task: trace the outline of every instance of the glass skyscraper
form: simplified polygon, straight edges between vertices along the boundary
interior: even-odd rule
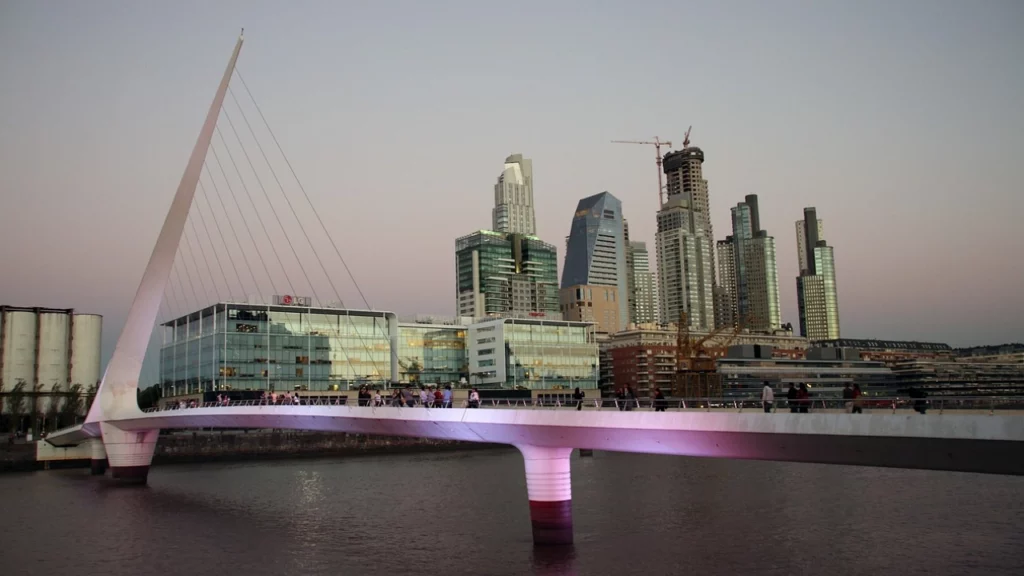
[[[657,215],[657,231],[656,235],[658,296],[662,324],[676,323],[685,312],[690,330],[705,331],[712,329],[715,323],[714,304],[714,243],[709,211],[708,184],[702,175],[703,151],[696,146],[666,154],[662,168],[667,177],[667,198]]]
[[[559,309],[557,283],[556,248],[535,237],[482,230],[456,239],[457,312],[459,316],[476,318],[494,315],[510,315],[536,313],[557,313]]]
[[[621,201],[607,191],[580,200],[572,220],[562,275],[561,288],[568,289],[577,286],[614,286],[617,290],[613,293],[617,299],[618,317],[618,329],[624,329],[629,322],[628,287],[626,257],[626,245]]]
[[[629,241],[627,248],[627,274],[629,286],[629,322],[639,325],[658,322],[658,315],[657,284],[655,276],[650,267],[648,247],[645,242],[635,241]]]
[[[536,232],[533,192],[532,160],[524,158],[521,154],[514,154],[506,158],[502,173],[499,177],[494,190],[494,207],[492,211],[492,229],[497,232],[534,236]]]
[[[796,222],[800,255],[801,271],[797,281],[797,291],[800,329],[801,335],[813,341],[840,339],[840,326],[834,257],[833,250],[821,236],[822,225],[816,214],[816,208],[810,207],[804,209],[804,220]],[[807,225],[816,221],[817,225]]]
[[[781,326],[781,312],[779,302],[776,255],[774,239],[760,228],[758,201],[756,195],[747,195],[744,201],[732,208],[732,218],[733,234],[717,244],[719,269],[719,288],[723,296],[716,303],[716,324],[722,326],[741,325],[749,329],[762,332],[777,329]]]

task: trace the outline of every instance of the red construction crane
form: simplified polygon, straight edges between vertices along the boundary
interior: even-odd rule
[[[659,137],[654,137],[654,141],[627,141],[613,140],[612,143],[636,144],[649,145],[654,145],[656,149],[656,164],[658,179],[659,209],[664,205],[664,190],[662,168],[662,155],[660,151],[661,146],[665,146],[672,147],[671,141],[661,141]]]
[[[683,145],[684,149],[689,146],[690,141],[689,137],[692,129],[692,125],[690,126],[689,126],[684,136]]]

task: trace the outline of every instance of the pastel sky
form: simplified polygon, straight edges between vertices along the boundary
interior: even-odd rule
[[[978,344],[1024,340],[1024,228],[1024,3],[1015,0],[831,1],[520,1],[78,2],[0,0],[0,304],[63,307],[105,315],[105,359],[110,353],[240,26],[247,30],[240,69],[372,306],[402,313],[454,314],[454,238],[489,226],[494,184],[506,155],[519,152],[533,159],[539,235],[562,250],[577,199],[606,190],[622,199],[633,237],[653,243],[657,197],[652,148],[609,144],[611,139],[680,139],[691,124],[693,142],[705,150],[713,222],[719,240],[729,233],[729,209],[749,193],[759,194],[762,226],[776,238],[783,320],[797,323],[795,223],[805,206],[816,206],[836,256],[843,335]],[[346,301],[360,301],[336,259],[325,264]]]

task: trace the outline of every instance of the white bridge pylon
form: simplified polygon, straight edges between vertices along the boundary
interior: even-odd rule
[[[207,154],[244,39],[240,34],[237,41],[163,225],[123,327],[83,427],[92,433],[101,432],[108,462],[115,477],[136,477],[144,482],[155,445],[157,431],[137,432],[124,432],[108,422],[141,415],[137,400],[138,383],[143,363],[153,332]]]
[[[89,424],[126,417],[139,411],[136,395],[143,362],[161,305],[210,144],[244,38],[240,35],[238,39],[168,212],[113,353],[85,422]]]

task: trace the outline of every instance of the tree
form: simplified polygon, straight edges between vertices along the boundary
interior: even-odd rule
[[[410,382],[415,384],[419,383],[423,367],[419,359],[415,357],[407,357],[408,361],[399,359],[399,364],[408,376]]]
[[[143,390],[137,390],[137,401],[140,409],[145,410],[157,406],[158,402],[162,394],[161,386],[157,384],[158,385],[153,385]]]
[[[39,422],[41,414],[39,399],[44,386],[43,384],[38,383],[32,387],[32,389],[29,403],[30,411],[30,424],[33,437],[38,437],[40,431]]]
[[[11,390],[7,396],[7,403],[9,408],[10,420],[10,430],[12,433],[21,429],[21,422],[24,416],[25,408],[25,381],[19,381]]]
[[[61,427],[71,426],[75,424],[77,419],[81,412],[82,408],[82,386],[79,384],[74,384],[69,387],[68,391],[64,394],[58,417]]]
[[[44,417],[44,428],[50,430],[55,430],[59,428],[58,423],[61,394],[61,383],[55,383],[52,387],[49,395]]]
[[[95,383],[97,384],[92,384],[87,388],[86,393],[85,404],[84,408],[86,413],[90,410],[93,402],[94,401],[98,391],[99,383]]]

